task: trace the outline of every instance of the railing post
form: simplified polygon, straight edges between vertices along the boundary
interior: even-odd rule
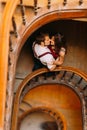
[[[65,6],[67,4],[67,0],[64,0],[63,5]]]
[[[14,33],[17,39],[17,37],[18,37],[16,24],[15,22],[15,18],[13,16],[12,19],[12,23],[14,31]]]
[[[48,9],[50,9],[51,5],[51,0],[48,0]]]
[[[12,53],[13,50],[12,45],[11,37],[9,37],[9,49]]]
[[[25,9],[23,3],[23,2],[24,1],[20,0],[20,4],[22,16],[22,20],[24,25],[26,24],[25,13]]]
[[[80,6],[83,2],[83,0],[79,0],[79,4]]]
[[[37,14],[37,8],[38,10],[37,4],[37,0],[34,0],[34,11],[36,16]]]

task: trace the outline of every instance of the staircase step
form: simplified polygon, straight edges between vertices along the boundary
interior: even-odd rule
[[[25,101],[22,101],[22,102],[19,107],[19,117],[25,112],[31,109],[32,106]]]
[[[20,109],[24,111],[26,111],[30,109],[31,109],[32,106],[25,101],[21,101],[23,102],[20,104]]]

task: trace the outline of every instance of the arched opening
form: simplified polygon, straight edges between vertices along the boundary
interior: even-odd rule
[[[85,127],[85,123],[87,122],[83,122],[84,118],[85,118],[86,106],[84,106],[84,103],[86,103],[85,99],[86,95],[85,90],[86,90],[86,86],[84,88],[84,85],[86,85],[86,81],[85,75],[79,71],[73,68],[67,68],[69,67],[61,68],[61,67],[54,71],[58,71],[57,73],[53,72],[54,74],[49,77],[50,76],[46,77],[46,73],[50,72],[46,69],[40,69],[28,75],[23,81],[20,85],[16,93],[14,104],[13,116],[12,125],[12,130],[17,129],[17,126],[19,118],[23,113],[21,112],[28,111],[30,108],[31,110],[35,107],[42,107],[40,108],[47,107],[52,108],[55,116],[55,111],[61,112],[64,117],[61,117],[64,119],[65,117],[65,123],[67,120],[69,124],[68,125],[70,124],[69,121],[72,120],[71,123],[70,128],[72,125],[72,129],[74,127],[81,127],[79,129],[83,130]],[[80,126],[76,121],[74,120],[78,120],[79,123],[80,121]],[[33,90],[37,90],[33,93],[31,94],[29,93],[34,91]],[[72,97],[74,99],[71,101]],[[27,108],[26,110],[26,105],[27,103]],[[64,128],[69,127],[67,126],[63,128],[66,129]],[[26,102],[25,99],[28,99]],[[70,118],[69,115],[69,111],[70,113]],[[40,88],[40,92],[39,89],[36,88]],[[63,112],[62,110],[64,110],[64,114]],[[30,97],[30,99],[29,100],[28,98]],[[73,127],[73,122],[74,124],[74,126]],[[76,100],[76,104],[75,102]],[[55,106],[55,110],[54,108]],[[76,116],[77,114],[77,118]],[[62,91],[59,91],[60,90]],[[75,91],[72,91],[73,90]],[[58,102],[55,102],[56,101]],[[25,107],[22,107],[23,106]],[[66,113],[68,114],[65,114]],[[74,116],[76,117],[73,117]],[[75,124],[76,123],[76,126]]]
[[[18,130],[21,129],[21,130],[26,128],[27,129],[35,129],[39,130],[37,129],[44,130],[42,129],[46,130],[50,129],[51,130],[59,130],[63,129],[66,130],[66,123],[65,123],[63,118],[61,117],[60,113],[56,112],[58,111],[54,112],[53,109],[54,108],[44,107],[33,107],[33,108],[29,110],[24,112],[22,115],[23,116],[20,116],[18,123]]]
[[[16,94],[16,91],[19,85],[29,73],[32,73],[32,69],[34,64],[33,59],[33,54],[31,50],[32,48],[32,44],[35,39],[34,39],[37,34],[41,31],[46,32],[46,31],[50,33],[54,33],[58,31],[63,33],[66,37],[67,41],[68,51],[63,65],[66,66],[72,66],[72,67],[80,69],[84,71],[85,73],[86,69],[85,71],[86,61],[85,64],[80,64],[81,59],[83,63],[84,59],[85,61],[86,55],[86,47],[87,49],[86,40],[86,24],[87,23],[78,21],[70,20],[58,20],[45,25],[41,27],[37,30],[29,37],[25,43],[25,44],[22,49],[19,57],[16,72],[16,77],[14,91]],[[82,108],[82,104],[80,103],[79,113],[77,115],[77,111],[79,110],[75,110],[75,113],[71,115],[76,116],[76,119],[73,117],[72,118],[72,123],[71,127],[73,128],[67,128],[70,129],[77,129],[81,130],[83,129]],[[81,55],[80,51],[81,49],[83,53]],[[80,38],[78,39],[77,40],[77,35]],[[71,119],[67,117],[67,120]],[[72,104],[70,107],[71,110],[72,106]],[[59,93],[62,95],[64,95],[63,94]],[[83,35],[82,36],[82,37],[79,36]],[[38,93],[38,91],[35,92]],[[64,93],[66,91],[62,92]],[[66,103],[65,106],[67,106]],[[80,33],[83,32],[85,33]],[[79,103],[74,103],[77,104]],[[80,121],[80,126],[79,124]],[[52,27],[52,31],[51,29]],[[77,29],[78,27],[78,31]],[[82,43],[83,41],[83,45]],[[78,80],[77,78],[76,80]],[[79,120],[77,121],[75,120]],[[74,126],[73,124],[74,122]],[[77,61],[79,62],[76,62]],[[50,98],[51,100],[51,97]],[[77,122],[79,123],[76,123]]]
[[[57,124],[53,118],[46,113],[42,112],[41,112],[37,111],[39,112],[34,112],[27,115],[22,121],[20,125],[20,129],[19,127],[20,130],[25,130],[26,127],[26,130],[35,130],[33,129],[38,130],[42,130],[40,129],[44,130],[48,130],[46,129],[53,130],[58,130],[58,128]]]
[[[39,32],[47,32],[51,34],[54,33],[58,32],[62,32],[64,35],[66,39],[67,43],[67,53],[64,61],[63,66],[69,66],[80,69],[81,70],[84,72],[87,72],[86,68],[87,64],[86,59],[87,52],[86,35],[86,30],[87,26],[86,22],[70,20],[56,20],[58,21],[51,22],[41,27],[37,30],[30,36],[29,37],[25,43],[25,44],[22,49],[18,60],[16,71],[16,88],[19,83],[20,85],[20,83],[28,74],[32,72],[32,69],[34,65],[34,62],[32,49],[32,45],[36,37]],[[80,64],[83,63],[84,61],[84,64]]]
[[[29,129],[36,126],[36,130],[40,128],[42,130],[44,129],[41,127],[40,126],[46,121],[49,122],[49,120],[53,121],[49,123],[51,123],[51,130],[54,126],[53,124],[52,126],[52,122],[57,122],[57,126],[59,129],[57,130],[70,130],[68,129],[74,130],[72,129],[77,130],[77,129],[81,130],[83,129],[82,116],[82,104],[79,97],[77,95],[72,89],[65,85],[57,84],[44,84],[46,85],[42,85],[36,86],[36,87],[32,89],[28,92],[26,94],[21,101],[19,105],[18,115],[17,116],[18,120],[17,125],[18,123],[18,129],[23,130],[23,128]],[[50,117],[51,115],[53,119],[50,119],[49,115]],[[45,114],[44,116],[44,112],[48,115],[46,116]],[[39,123],[39,125],[37,128],[37,124]],[[41,116],[43,115],[42,119],[41,119]],[[35,120],[37,120],[35,125]],[[42,121],[40,120],[44,120],[45,121],[40,122]],[[28,125],[31,124],[30,126]],[[47,119],[48,117],[49,119]],[[33,121],[34,119],[34,123]]]

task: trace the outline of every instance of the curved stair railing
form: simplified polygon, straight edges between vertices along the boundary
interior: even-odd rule
[[[51,72],[51,75],[48,74],[50,74],[48,70],[49,69],[43,68],[38,70],[34,72],[33,72],[26,77],[23,81],[19,87],[17,92],[15,96],[14,107],[13,113],[13,117],[12,130],[15,130],[17,126],[17,122],[18,112],[20,108],[20,104],[22,103],[22,100],[26,93],[30,91],[32,88],[37,87],[40,85],[47,84],[62,84],[66,85],[72,89],[73,89],[76,94],[77,94],[81,101],[82,105],[82,109],[83,123],[83,130],[87,130],[87,101],[87,75],[80,71],[74,68],[70,67],[58,67],[55,71]]]
[[[63,116],[64,115],[62,115],[57,111],[54,112],[53,108],[43,107],[44,108],[40,107],[35,107],[37,108],[33,108],[24,112],[19,118],[18,123],[18,127],[20,130],[20,125],[22,120],[28,115],[34,112],[41,112],[45,113],[49,115],[54,119],[57,124],[58,128],[58,130],[67,130],[66,127],[66,122]]]
[[[3,88],[3,94],[4,94],[3,98],[5,98],[5,92],[8,100],[6,102],[6,111],[5,124],[6,128],[5,129],[9,130],[11,115],[12,106],[13,94],[12,89],[13,91],[13,81],[14,81],[16,65],[18,56],[20,53],[21,49],[23,46],[27,38],[38,28],[39,28],[42,23],[44,24],[50,22],[50,21],[65,18],[65,19],[76,18],[87,17],[87,1],[80,0],[76,0],[73,5],[71,0],[69,2],[68,0],[58,1],[58,4],[54,3],[54,1],[52,0],[48,0],[46,1],[46,5],[39,3],[41,1],[37,0],[32,0],[32,3],[25,3],[25,0],[8,0],[7,2],[4,0],[2,0],[1,4],[2,3],[4,2],[4,4],[6,3],[3,14],[2,20],[1,33],[0,31],[1,39],[0,37],[1,42],[0,51],[1,52],[0,59],[1,68],[3,69],[4,67],[4,72],[0,73],[0,77],[2,77],[2,79],[0,79],[0,83],[4,83],[2,84]],[[18,7],[20,9],[19,13],[20,15],[20,19],[18,22],[17,17],[16,11]],[[33,12],[31,18],[30,15],[31,13],[27,11],[27,14],[26,11],[26,6],[32,10]],[[8,111],[10,111],[9,115],[8,116]],[[39,25],[37,21],[39,21],[40,24]],[[44,15],[45,17],[46,15],[45,19],[44,21]],[[8,77],[8,82],[7,79],[7,75]],[[47,16],[49,18],[48,20],[47,18]],[[10,105],[8,105],[9,103],[10,101]],[[4,58],[5,60],[5,61],[3,60]],[[3,107],[5,106],[3,105],[2,105]],[[5,116],[4,113],[3,116]],[[6,87],[7,85],[7,89]]]

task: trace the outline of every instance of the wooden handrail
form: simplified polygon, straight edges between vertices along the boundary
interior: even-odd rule
[[[28,0],[24,0],[24,6],[28,6],[28,2],[29,4]],[[78,2],[77,0],[78,4],[81,4],[85,2],[82,0],[78,0]],[[9,0],[1,0],[1,2],[6,4],[8,1]],[[71,1],[63,0],[63,3],[65,3],[65,5]],[[48,3],[50,1],[51,3],[51,0],[48,0]],[[19,4],[21,2],[18,2],[18,6]],[[38,1],[39,0],[37,0],[37,1]]]
[[[16,96],[19,100],[22,90],[24,89],[24,87],[26,84],[27,83],[33,78],[43,73],[49,72],[50,71],[46,68],[41,68],[43,69],[39,69],[33,72],[26,77],[23,81],[18,88],[17,93],[16,91]],[[61,70],[66,71],[68,71],[74,73],[78,75],[86,81],[87,81],[87,74],[75,68],[71,67],[63,67],[61,66],[59,67],[54,70],[55,72],[58,71],[63,71]]]
[[[19,95],[20,95],[22,90],[23,90],[23,85],[24,87],[26,85],[26,81],[27,82],[36,76],[46,72],[50,72],[49,71],[47,68],[44,68],[37,70],[28,75],[23,81],[18,89],[17,94]],[[63,67],[61,66],[57,68],[53,71],[59,71],[64,70],[65,71],[69,71],[78,75],[84,79],[86,82],[87,80],[87,74],[75,68],[71,67]],[[18,94],[18,93],[19,93],[20,94]]]
[[[6,94],[7,79],[8,67],[8,54],[9,50],[8,52],[9,48],[9,33],[11,24],[11,20],[12,16],[17,4],[18,0],[8,0],[3,13],[2,22],[3,22],[1,28],[1,30],[0,35],[1,33],[0,40],[1,40],[0,45],[0,91],[1,89],[0,94],[0,113],[2,113],[0,116],[0,130],[4,130],[4,126],[5,110]]]

